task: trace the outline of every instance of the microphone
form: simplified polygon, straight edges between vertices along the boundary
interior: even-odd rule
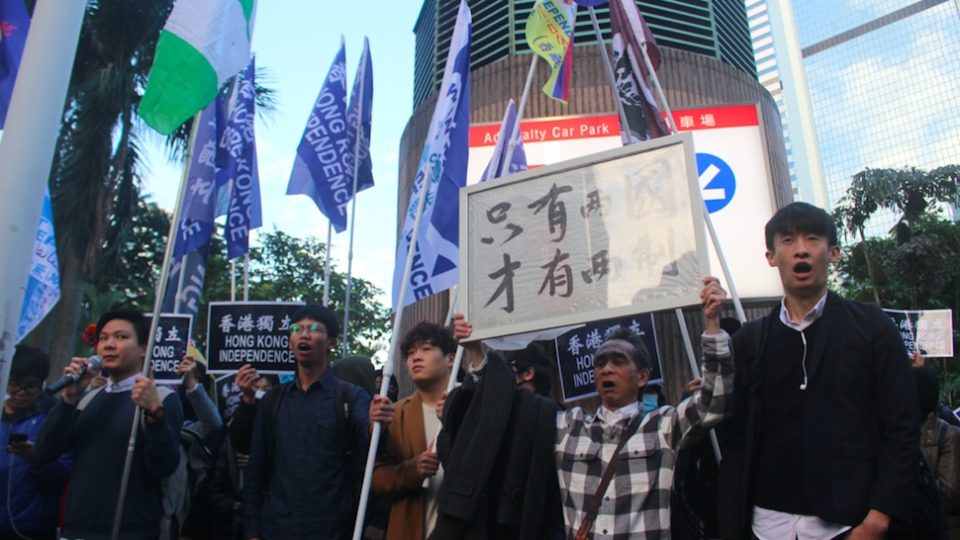
[[[85,372],[78,375],[79,374],[71,374],[65,375],[53,383],[47,386],[45,390],[47,394],[55,394],[63,389],[67,386],[80,380]],[[93,355],[87,359],[87,366],[95,372],[101,370],[103,359],[98,355]]]

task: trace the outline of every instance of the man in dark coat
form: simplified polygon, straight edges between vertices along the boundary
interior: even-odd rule
[[[907,504],[914,485],[919,430],[917,402],[904,345],[894,325],[878,306],[849,301],[827,290],[827,266],[840,256],[835,221],[823,210],[804,203],[794,203],[779,210],[766,225],[767,262],[779,272],[784,292],[783,302],[765,318],[747,323],[734,338],[736,369],[734,416],[719,429],[723,445],[720,484],[720,533],[725,538],[827,538],[849,533],[849,539],[883,538],[892,518],[907,519]]]

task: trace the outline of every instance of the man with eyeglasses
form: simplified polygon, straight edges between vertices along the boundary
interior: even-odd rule
[[[63,454],[56,461],[43,465],[36,463],[33,454],[33,442],[54,401],[42,392],[43,382],[49,373],[50,363],[48,356],[37,348],[18,345],[11,365],[0,427],[0,437],[4,442],[0,452],[0,538],[23,537],[38,539],[56,539],[57,518],[60,497],[70,472],[69,454]]]
[[[388,425],[392,415],[392,406],[386,398],[371,399],[361,388],[337,379],[329,368],[330,352],[335,349],[339,328],[337,313],[328,308],[317,305],[306,305],[292,316],[290,344],[296,363],[295,379],[271,391],[259,401],[253,426],[250,462],[244,478],[243,505],[245,512],[245,538],[287,539],[298,538],[336,539],[348,537],[352,530],[362,475],[362,464],[367,454],[370,421],[380,421]],[[239,408],[236,415],[245,414]]]

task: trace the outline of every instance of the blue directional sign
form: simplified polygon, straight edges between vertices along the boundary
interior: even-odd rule
[[[731,167],[724,161],[715,155],[707,153],[697,153],[696,158],[699,178],[705,204],[708,212],[712,214],[724,208],[731,202],[736,190],[736,179]]]

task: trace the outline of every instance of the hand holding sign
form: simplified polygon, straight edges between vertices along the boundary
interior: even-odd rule
[[[176,373],[182,377],[183,383],[188,390],[192,390],[197,386],[198,372],[195,359],[192,356],[188,355],[184,356],[177,368]]]
[[[241,389],[242,395],[241,400],[251,406],[256,403],[256,388],[255,384],[259,376],[256,370],[249,364],[244,364],[238,371],[236,375],[236,384]]]
[[[718,278],[711,276],[703,278],[703,287],[700,293],[700,298],[706,326],[705,332],[708,334],[718,334],[721,330],[719,322],[719,315],[726,297],[726,293],[720,285]]]
[[[469,339],[473,331],[473,326],[465,317],[463,313],[456,313],[453,317],[453,337],[463,348],[467,359],[470,365],[474,368],[478,368],[482,363],[484,356],[481,343],[477,341],[466,343],[460,343],[462,340]]]

